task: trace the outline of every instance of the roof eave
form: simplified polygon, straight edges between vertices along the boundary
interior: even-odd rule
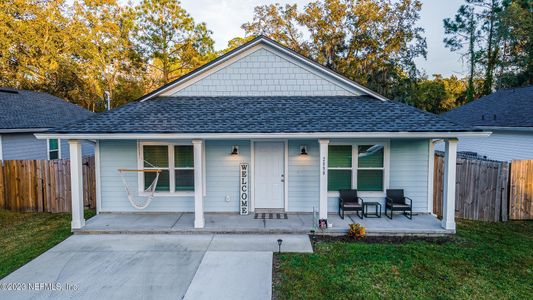
[[[326,132],[278,133],[51,133],[36,133],[35,136],[39,139],[55,138],[68,139],[76,139],[83,140],[87,139],[96,140],[105,140],[152,139],[180,139],[184,140],[195,139],[259,139],[266,138],[289,139],[298,139],[351,138],[421,138],[444,139],[466,137],[487,137],[492,133],[485,131],[434,131],[432,132]]]
[[[533,127],[523,127],[503,126],[475,126],[475,128],[477,128],[481,130],[500,131],[516,131],[533,132]]]
[[[0,134],[19,133],[31,133],[44,132],[49,130],[52,128],[20,128],[8,129],[0,128]]]

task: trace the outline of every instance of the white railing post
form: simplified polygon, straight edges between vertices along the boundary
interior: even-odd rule
[[[194,228],[204,228],[205,223],[204,219],[203,196],[203,175],[202,156],[203,140],[193,140],[194,162],[194,177],[195,199],[195,211]]]
[[[72,207],[72,216],[71,229],[78,229],[82,228],[85,224],[84,214],[83,195],[83,182],[82,159],[82,149],[80,141],[76,140],[69,140],[70,154],[71,195]]]
[[[319,219],[327,219],[328,211],[327,212],[328,192],[328,150],[329,140],[325,139],[319,139],[320,155],[320,176],[319,199]]]
[[[443,207],[442,228],[449,230],[456,230],[455,217],[455,203],[456,181],[456,171],[457,149],[457,139],[449,139],[445,141],[445,171],[444,176],[443,199]]]

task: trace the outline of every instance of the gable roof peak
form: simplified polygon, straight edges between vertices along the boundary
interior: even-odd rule
[[[136,100],[142,102],[158,96],[203,73],[208,71],[238,55],[245,53],[257,45],[262,44],[267,46],[286,55],[292,59],[299,61],[313,69],[322,71],[326,75],[339,83],[359,92],[373,97],[382,101],[389,101],[389,99],[354,81],[295,51],[264,35],[260,35],[247,42],[224,54],[203,65],[165,85],[164,85]]]

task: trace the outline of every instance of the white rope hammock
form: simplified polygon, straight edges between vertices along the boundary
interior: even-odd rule
[[[119,169],[118,172],[119,172],[130,203],[134,208],[139,209],[144,209],[148,207],[153,200],[161,170],[148,169],[144,170],[126,169]],[[143,195],[143,197],[137,196],[134,195],[128,185],[126,179],[124,175],[126,173],[130,173],[132,172],[156,173],[155,179],[152,182],[149,187],[144,190],[144,193],[147,193],[147,195]]]

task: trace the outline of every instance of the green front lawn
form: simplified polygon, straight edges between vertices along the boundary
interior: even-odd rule
[[[71,235],[70,229],[71,213],[25,213],[0,210],[0,279],[7,275],[65,239]],[[94,211],[85,211],[85,218],[88,219],[94,215]]]
[[[420,241],[413,241],[402,243],[375,243],[317,242],[315,254],[277,254],[274,272],[274,296],[278,299],[343,299],[366,298],[398,298],[511,299],[533,299],[533,222],[492,223],[468,221],[461,221],[458,225],[457,235],[447,242],[443,243]]]

